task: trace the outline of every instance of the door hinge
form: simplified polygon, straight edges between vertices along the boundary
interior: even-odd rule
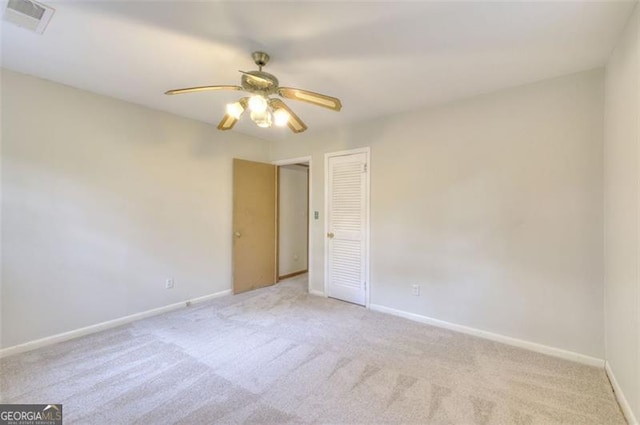
[[[363,171],[365,174],[368,170],[368,165],[367,163],[363,163]]]

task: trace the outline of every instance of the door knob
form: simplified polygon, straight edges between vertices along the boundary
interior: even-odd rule
[[[334,234],[333,232],[329,232],[328,231],[327,236],[329,239],[333,239],[335,235]]]
[[[236,237],[239,238],[241,237],[241,233],[236,231],[235,234]]]

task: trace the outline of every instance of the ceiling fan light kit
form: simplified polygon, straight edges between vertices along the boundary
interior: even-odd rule
[[[280,127],[284,127],[288,122],[290,118],[290,116],[288,112],[287,112],[283,109],[276,109],[273,114],[273,120],[275,125]]]
[[[280,87],[278,79],[272,74],[262,71],[262,67],[266,65],[270,59],[269,55],[263,52],[253,52],[252,57],[258,67],[258,71],[238,71],[242,74],[240,86],[219,85],[194,87],[170,90],[164,93],[170,95],[219,90],[235,90],[249,92],[250,96],[242,98],[236,102],[226,105],[226,113],[218,125],[219,130],[231,130],[248,108],[250,112],[250,117],[257,126],[264,128],[269,128],[274,124],[278,126],[288,126],[293,133],[300,133],[307,129],[306,124],[279,98],[269,96],[276,95],[285,98],[309,103],[339,112],[342,106],[340,100],[337,98],[305,90],[294,88]]]
[[[237,102],[228,104],[226,106],[226,113],[236,119],[239,119],[242,114],[246,108],[247,104],[246,99],[243,103],[242,100]]]

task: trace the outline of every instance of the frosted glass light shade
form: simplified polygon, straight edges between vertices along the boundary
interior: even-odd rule
[[[267,110],[268,104],[266,99],[262,96],[258,95],[253,95],[255,96],[250,97],[249,102],[248,100],[249,109],[253,112],[259,113],[264,112]]]
[[[273,116],[274,122],[276,126],[279,126],[281,127],[286,126],[290,117],[289,113],[283,109],[278,109],[274,111]]]
[[[226,112],[231,116],[237,119],[239,119],[243,112],[244,112],[244,107],[238,102],[234,102],[236,103],[231,103],[226,105]]]
[[[272,115],[269,111],[265,111],[259,112],[251,111],[251,118],[259,127],[266,128],[271,127],[272,123]]]

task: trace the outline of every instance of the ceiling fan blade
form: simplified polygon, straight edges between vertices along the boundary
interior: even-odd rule
[[[218,125],[216,129],[224,131],[227,130],[231,130],[238,121],[238,119],[234,117],[227,113],[226,113]]]
[[[210,86],[204,86],[175,89],[165,92],[166,95],[172,95],[188,93],[206,91],[229,90],[233,91],[238,90],[243,90],[241,86],[227,85],[214,85]]]
[[[291,131],[295,133],[299,133],[304,132],[308,128],[304,122],[281,100],[276,98],[277,99],[270,99],[269,101],[270,105],[274,110],[281,109],[285,110],[289,115],[289,118],[287,124]]]
[[[333,97],[309,91],[295,88],[280,87],[278,90],[278,94],[282,97],[311,103],[315,105],[320,106],[337,111],[340,111],[342,107],[341,102],[338,98]]]
[[[265,83],[270,84],[272,83],[271,80],[252,74],[252,73],[240,70],[237,71],[248,77]]]

